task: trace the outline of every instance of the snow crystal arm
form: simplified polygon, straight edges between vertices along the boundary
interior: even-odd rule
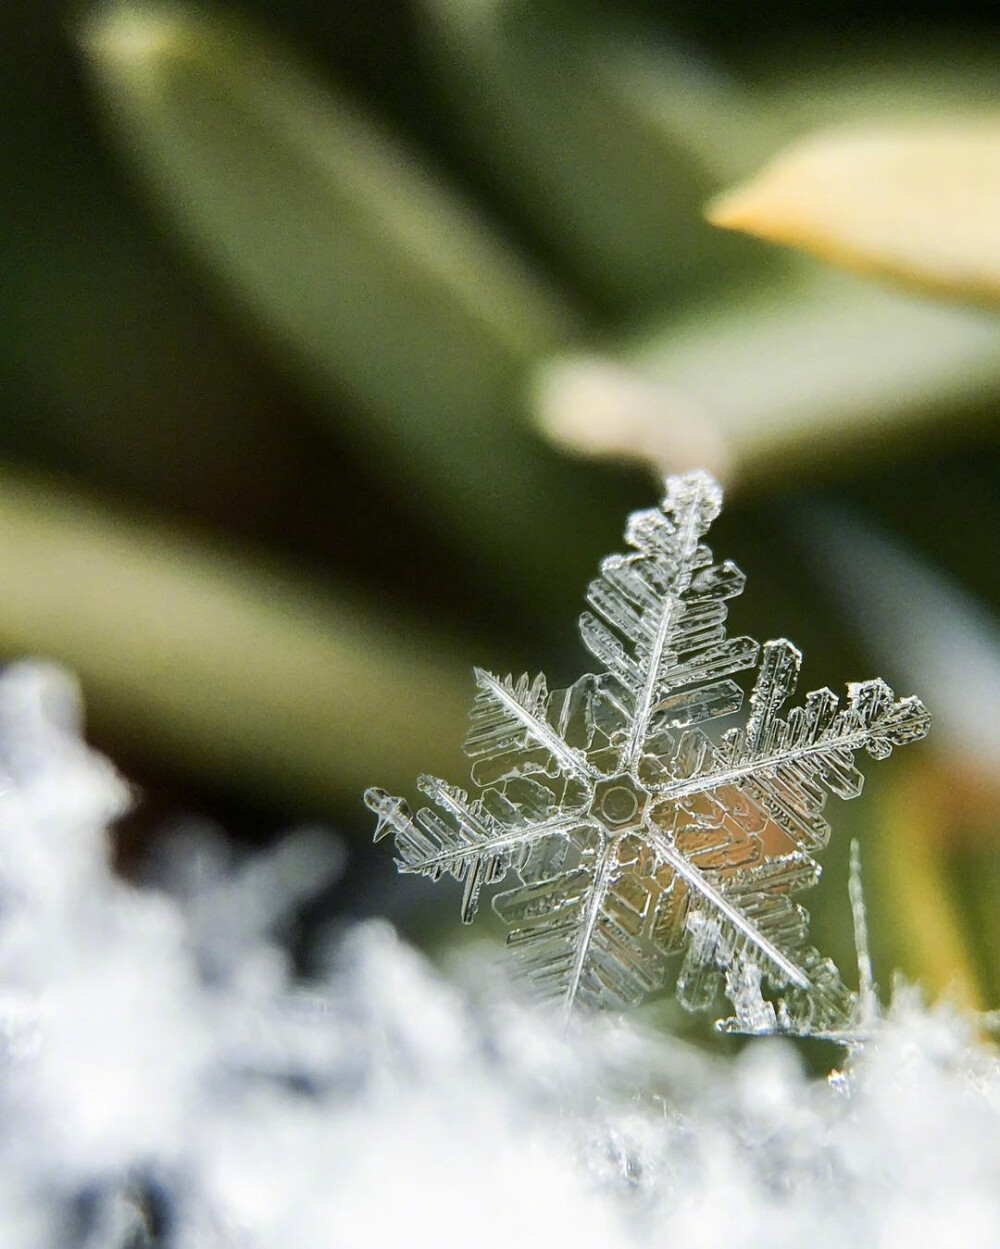
[[[640,918],[649,916],[636,891],[636,882],[619,859],[614,844],[603,844],[582,864],[551,878],[517,888],[494,898],[494,909],[502,920],[513,928],[507,942],[527,977],[545,997],[560,1004],[566,1015],[576,1007],[623,1009],[634,1005],[666,982],[669,958]]]
[[[428,806],[413,814],[405,800],[388,795],[383,789],[371,788],[365,792],[365,802],[380,819],[374,838],[378,841],[390,831],[394,832],[399,871],[437,878],[446,872],[467,884],[462,907],[462,922],[472,922],[482,886],[499,882],[515,862],[523,862],[529,848],[545,837],[567,833],[581,826],[580,816],[560,816],[531,826],[508,829],[482,809],[480,801],[469,801],[466,793],[434,777],[422,776],[417,784],[448,818]]]
[[[807,974],[761,932],[745,913],[672,847],[657,829],[648,826],[646,833],[657,854],[697,893],[720,918],[744,937],[754,949],[776,968],[784,979],[800,988],[808,990],[811,986]]]
[[[634,769],[646,734],[653,707],[664,651],[679,614],[680,598],[689,585],[694,571],[694,559],[699,547],[699,540],[721,508],[721,492],[717,484],[706,474],[692,474],[688,478],[676,479],[668,491],[663,510],[674,515],[677,532],[667,549],[675,569],[669,589],[664,595],[662,608],[648,656],[645,676],[637,699],[631,730],[625,752],[625,767]]]
[[[807,847],[823,844],[829,829],[818,816],[828,792],[846,799],[859,795],[863,779],[852,761],[857,750],[864,749],[877,758],[885,758],[895,746],[904,745],[926,735],[930,717],[920,700],[912,696],[896,700],[890,688],[880,680],[849,685],[848,705],[840,711],[836,697],[826,689],[809,694],[804,708],[795,708],[785,720],[776,714],[793,687],[801,656],[789,642],[768,642],[746,729],[730,731],[708,767],[692,775],[686,773],[656,788],[665,801],[684,804],[700,793],[717,794],[731,787],[739,789]]]
[[[584,644],[626,692],[628,721],[620,749],[620,768],[635,772],[655,718],[676,689],[688,687],[690,707],[701,706],[708,715],[714,704],[732,703],[734,686],[722,679],[755,664],[758,648],[752,638],[725,639],[726,600],[742,592],[744,575],[730,562],[712,565],[712,553],[701,540],[718,512],[722,496],[716,483],[704,473],[671,479],[662,507],[632,515],[625,535],[636,554],[609,557],[601,564],[601,576],[589,585],[588,601],[595,612],[584,612],[579,621]],[[711,685],[715,693],[699,701],[692,687]]]
[[[523,749],[525,743],[510,740],[509,732],[511,719],[523,730],[523,736],[549,752],[562,772],[583,779],[596,779],[598,774],[577,751],[568,746],[542,716],[538,689],[545,695],[544,679],[529,690],[525,678],[516,687],[509,677],[505,683],[483,669],[475,668],[476,683],[482,693],[477,701],[486,705],[476,707],[467,747],[468,753],[490,756],[492,752],[516,743]]]
[[[577,1000],[583,975],[591,949],[595,928],[602,913],[614,865],[613,846],[604,846],[594,874],[576,943],[576,947],[563,999],[563,1007],[565,1014],[571,1012]]]
[[[528,847],[548,836],[568,833],[584,825],[579,817],[568,816],[556,818],[525,828],[501,832],[492,837],[483,848],[491,853],[515,851]],[[444,871],[450,871],[470,853],[467,846],[457,846],[436,852],[422,859],[401,865],[400,870],[404,872],[431,875]]]

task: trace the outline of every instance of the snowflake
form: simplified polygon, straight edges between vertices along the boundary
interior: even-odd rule
[[[727,600],[742,593],[745,577],[731,561],[716,563],[703,537],[721,508],[722,490],[708,474],[698,472],[668,479],[662,505],[630,515],[625,536],[634,553],[607,557],[587,593],[591,610],[579,617],[582,640],[604,671],[583,676],[567,689],[548,692],[545,675],[500,678],[477,669],[478,690],[466,744],[478,797],[429,775],[416,782],[431,803],[414,814],[405,801],[372,787],[364,799],[379,818],[375,838],[394,832],[399,870],[438,879],[447,872],[464,884],[461,919],[472,922],[481,889],[515,874],[517,886],[493,898],[494,911],[512,929],[507,939],[531,983],[569,1010],[576,1006],[624,1008],[675,980],[677,998],[689,1011],[709,1008],[721,984],[736,1013],[721,1026],[733,1031],[847,1035],[856,1017],[856,1000],[833,963],[806,944],[807,914],[792,898],[817,882],[821,870],[814,857],[831,833],[821,813],[828,793],[853,799],[863,787],[853,756],[862,748],[878,760],[926,733],[930,717],[917,697],[898,699],[881,679],[849,684],[845,707],[828,688],[815,691],[783,717],[779,713],[796,685],[802,654],[785,638],[764,643],[726,636]],[[701,726],[741,710],[743,693],[732,674],[758,668],[744,727],[729,728],[714,742]],[[773,1003],[763,990],[783,994]]]

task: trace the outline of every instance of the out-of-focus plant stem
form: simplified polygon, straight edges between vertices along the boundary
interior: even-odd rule
[[[989,1005],[964,933],[959,903],[952,887],[947,862],[947,831],[953,824],[954,776],[926,761],[901,767],[894,786],[887,789],[883,803],[883,826],[877,849],[880,905],[888,909],[904,971],[918,980],[934,997],[946,995],[958,1005],[982,1011]]]

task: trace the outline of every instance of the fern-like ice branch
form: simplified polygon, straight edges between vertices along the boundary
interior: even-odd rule
[[[736,1008],[729,1029],[835,1035],[850,1027],[856,1001],[832,963],[807,944],[808,916],[793,897],[816,883],[820,868],[814,857],[831,832],[823,814],[828,796],[855,798],[863,785],[854,757],[862,749],[877,760],[927,733],[929,715],[916,697],[898,699],[880,679],[850,685],[845,706],[830,690],[817,690],[784,715],[798,678],[802,656],[790,642],[726,637],[727,602],[743,590],[744,576],[730,561],[717,562],[703,540],[721,505],[721,489],[706,473],[670,478],[661,507],[632,514],[625,533],[631,552],[606,558],[590,588],[579,628],[585,645],[603,669],[550,693],[543,675],[499,678],[477,669],[477,693],[466,743],[478,796],[425,776],[417,784],[431,804],[413,813],[404,801],[372,788],[365,799],[379,820],[375,838],[394,833],[400,870],[438,878],[447,873],[464,883],[462,919],[471,921],[482,889],[514,875],[515,885],[494,897],[494,910],[511,929],[508,942],[531,983],[564,1006],[626,1007],[674,980],[679,1001],[692,1010],[710,1006],[720,985]],[[733,675],[758,668],[745,724],[713,740],[702,726],[742,708],[743,692]]]

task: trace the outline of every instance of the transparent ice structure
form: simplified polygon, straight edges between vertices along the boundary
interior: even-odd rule
[[[399,870],[438,879],[447,873],[464,884],[461,919],[472,922],[482,887],[515,882],[492,898],[495,912],[511,928],[507,941],[529,979],[544,996],[573,1007],[626,1008],[673,982],[679,1002],[690,1011],[709,1009],[721,985],[735,1013],[720,1026],[740,1032],[846,1036],[856,1021],[857,1002],[833,963],[807,943],[808,914],[794,899],[820,878],[816,856],[831,835],[823,813],[828,793],[847,800],[862,792],[857,751],[879,759],[926,734],[930,718],[919,698],[900,698],[880,679],[848,684],[844,703],[829,688],[810,692],[802,704],[785,711],[800,672],[801,654],[790,641],[726,636],[727,603],[743,591],[745,576],[731,561],[717,562],[703,538],[721,509],[722,489],[707,473],[697,472],[668,479],[661,507],[631,514],[624,534],[632,552],[604,559],[579,622],[583,643],[601,666],[566,689],[549,691],[544,675],[500,678],[481,670],[465,748],[472,761],[473,794],[426,774],[416,783],[430,803],[414,813],[404,800],[372,787],[364,797],[379,819],[375,839],[394,834]],[[756,672],[745,723],[711,737],[710,722],[739,713],[745,698],[734,674]]]

